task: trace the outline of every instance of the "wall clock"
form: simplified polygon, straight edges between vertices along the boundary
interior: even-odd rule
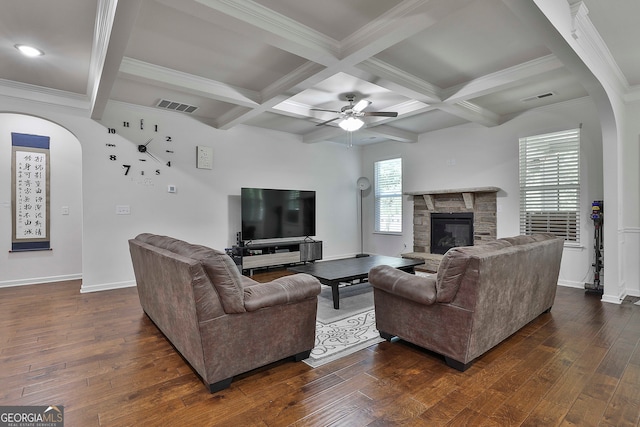
[[[160,175],[172,166],[174,150],[172,137],[159,132],[159,127],[156,123],[148,125],[142,118],[131,121],[123,120],[119,125],[107,128],[108,134],[113,135],[119,134],[132,144],[121,143],[114,141],[106,144],[108,149],[107,160],[120,168],[121,174],[128,177],[141,179],[145,184],[152,184],[151,178]]]

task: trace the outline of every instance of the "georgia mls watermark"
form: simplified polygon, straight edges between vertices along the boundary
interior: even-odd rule
[[[63,406],[0,406],[0,427],[64,427],[64,410]]]

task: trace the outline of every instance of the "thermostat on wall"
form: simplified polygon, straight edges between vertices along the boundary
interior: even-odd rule
[[[175,185],[168,185],[167,191],[170,193],[176,193],[177,189]]]
[[[202,169],[212,169],[212,163],[213,151],[212,147],[202,146],[197,146],[197,150],[196,167]]]

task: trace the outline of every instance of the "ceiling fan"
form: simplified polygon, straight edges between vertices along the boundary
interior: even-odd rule
[[[373,116],[384,117],[398,117],[398,112],[368,112],[362,111],[371,104],[371,101],[365,100],[361,100],[355,103],[355,94],[347,94],[345,97],[349,104],[341,108],[341,110],[332,110],[312,108],[311,111],[321,111],[339,114],[337,117],[317,124],[316,126],[322,126],[340,119],[344,119],[338,125],[343,129],[352,132],[359,129],[364,125],[364,121],[361,120],[361,117]]]

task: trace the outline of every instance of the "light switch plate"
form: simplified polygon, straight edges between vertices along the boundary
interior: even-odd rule
[[[130,215],[130,206],[128,205],[116,205],[116,215]]]
[[[197,150],[196,167],[200,169],[212,169],[213,157],[213,151],[212,147],[204,146],[197,146]]]

